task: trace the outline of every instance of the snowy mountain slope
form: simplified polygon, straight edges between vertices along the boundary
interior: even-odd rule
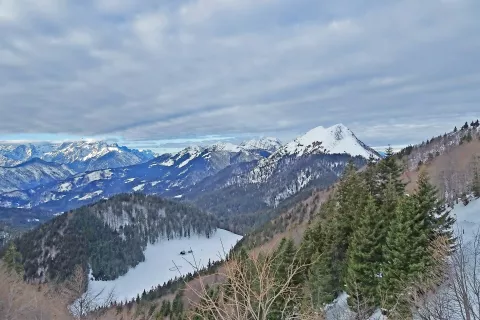
[[[44,154],[50,152],[55,149],[55,145],[48,143],[42,143],[36,144],[29,143],[25,144],[0,144],[0,166],[14,166],[29,160],[33,158],[40,158]]]
[[[109,144],[103,141],[77,141],[75,142],[67,142],[59,144],[44,143],[34,144],[6,145],[0,145],[0,165],[7,166],[14,166],[34,158],[39,158],[46,161],[66,164],[71,168],[78,172],[88,171],[100,169],[113,168],[127,166],[145,162],[155,157],[151,151],[140,151],[120,146],[116,144]]]
[[[13,167],[0,167],[0,193],[10,192],[16,190],[22,190],[36,187],[43,184],[48,184],[57,181],[63,180],[75,173],[70,169],[67,166],[54,163],[51,163],[35,158],[29,161]]]
[[[242,142],[239,146],[243,149],[252,151],[257,150],[265,150],[272,153],[278,150],[282,145],[281,141],[276,138],[268,137],[264,137],[266,138],[254,139]]]
[[[313,129],[289,143],[279,150],[277,153],[282,154],[295,154],[299,156],[303,155],[305,153],[319,153],[340,154],[345,153],[354,156],[361,156],[368,159],[371,156],[378,157],[377,152],[360,141],[351,130],[342,124],[338,124],[327,128],[320,126]]]
[[[300,193],[313,188],[327,188],[337,181],[344,171],[348,163],[352,161],[358,168],[366,164],[366,159],[359,156],[355,157],[345,154],[312,154],[299,157],[293,156],[286,156],[278,161],[268,179],[261,181],[248,181],[251,168],[255,167],[255,163],[234,168],[234,174],[230,175],[225,171],[232,169],[230,167],[225,169],[217,175],[207,178],[190,189],[184,196],[201,208],[210,212],[223,216],[242,214],[248,214],[276,207],[282,202]]]

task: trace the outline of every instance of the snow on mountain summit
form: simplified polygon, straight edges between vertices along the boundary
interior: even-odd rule
[[[239,152],[243,151],[242,150],[239,146],[231,143],[225,142],[220,142],[215,144],[211,147],[211,148],[216,151]]]
[[[349,154],[352,156],[361,156],[368,159],[371,156],[378,158],[378,153],[359,140],[352,131],[342,124],[338,124],[327,128],[320,126],[312,129],[303,135],[290,142],[278,151],[283,154],[295,154],[298,156],[308,153],[317,153],[340,154],[344,153]]]
[[[242,142],[240,145],[241,148],[247,150],[265,150],[270,152],[274,152],[279,149],[282,145],[281,141],[279,139],[270,137],[266,137],[258,139],[253,139],[246,141]]]
[[[273,153],[267,158],[260,160],[256,167],[248,174],[246,179],[247,183],[261,183],[267,181],[272,175],[278,166],[284,159],[293,157],[297,159],[317,155],[323,155],[346,154],[352,156],[360,156],[367,159],[371,156],[379,158],[378,153],[359,140],[347,127],[342,124],[338,124],[327,128],[320,126],[310,130],[308,132],[283,146]]]

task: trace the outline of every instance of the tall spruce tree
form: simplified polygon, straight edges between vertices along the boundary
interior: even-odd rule
[[[375,197],[379,197],[379,188],[377,180],[377,170],[376,161],[372,154],[368,159],[367,167],[364,172],[363,175],[363,179],[364,177],[366,187],[368,192]]]
[[[3,257],[3,261],[5,262],[6,267],[9,272],[14,272],[20,275],[23,275],[24,270],[22,262],[22,256],[18,250],[17,249],[13,241],[11,241]]]
[[[348,252],[348,257],[346,283],[347,291],[350,296],[349,303],[355,311],[359,307],[364,308],[368,307],[374,309],[379,301],[377,294],[377,289],[382,257],[382,228],[384,228],[385,222],[376,206],[376,202],[372,196],[369,196],[367,204],[364,211],[359,220],[357,229],[354,231]]]
[[[294,243],[292,239],[287,239],[283,238],[280,244],[273,254],[274,254],[274,268],[276,281],[281,284],[289,283],[290,290],[296,290],[303,281],[303,275],[300,273],[295,274],[291,280],[289,278],[293,269],[298,262],[296,255],[296,251]],[[279,319],[285,312],[288,314],[292,312],[294,306],[291,301],[287,301],[285,296],[280,295],[274,302],[267,318],[272,320]]]
[[[396,191],[398,195],[404,195],[405,185],[402,181],[401,176],[403,171],[400,165],[399,165],[391,147],[388,147],[385,158],[380,161],[378,165],[378,171],[377,178],[378,188],[381,192],[379,197],[377,197],[377,202],[381,204],[383,201],[383,196],[389,182],[389,181],[393,181],[394,186]]]
[[[387,237],[384,249],[384,263],[379,295],[384,302],[387,309],[391,308],[400,302],[398,299],[408,285],[418,276],[425,272],[428,262],[429,231],[426,227],[427,216],[421,213],[418,209],[419,205],[416,197],[408,196],[403,196],[398,205],[395,213],[395,217],[391,224]]]
[[[472,162],[472,176],[471,191],[476,198],[480,197],[480,156],[474,156]]]
[[[333,218],[330,226],[331,238],[334,252],[334,256],[338,263],[339,267],[339,276],[342,281],[345,274],[346,257],[350,239],[357,224],[357,220],[363,212],[366,205],[368,192],[364,180],[356,171],[354,165],[349,165],[345,174],[335,193],[334,198],[336,206],[333,212]]]
[[[450,216],[450,212],[446,210],[443,203],[438,196],[438,190],[430,181],[428,174],[426,170],[422,170],[419,175],[417,182],[417,189],[414,196],[417,201],[419,214],[426,216],[426,226],[429,232],[429,240],[432,240],[439,236],[445,237],[453,241],[453,232],[452,228],[455,220]]]

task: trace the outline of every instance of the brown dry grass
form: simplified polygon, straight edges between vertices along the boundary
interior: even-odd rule
[[[24,282],[18,275],[8,272],[0,261],[0,319],[17,320],[48,320],[52,319],[66,320],[73,319],[69,313],[67,307],[68,304],[64,298],[56,293],[55,289],[47,285],[32,285]]]

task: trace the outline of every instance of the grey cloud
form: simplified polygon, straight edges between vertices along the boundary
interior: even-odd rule
[[[409,143],[446,131],[454,125],[477,116],[480,80],[479,2],[475,0],[367,1],[361,6],[348,1],[284,0],[255,0],[133,1],[106,0],[77,3],[58,0],[42,0],[45,6],[42,12],[28,9],[28,0],[9,1],[0,3],[0,133],[31,132],[68,133],[78,135],[119,135],[130,141],[151,140],[213,135],[224,136],[275,135],[285,140],[316,126],[342,122],[371,144]]]

